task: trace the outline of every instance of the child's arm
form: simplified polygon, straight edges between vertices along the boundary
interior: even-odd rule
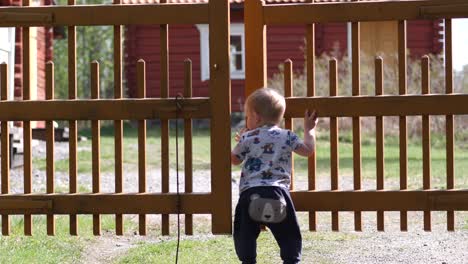
[[[315,147],[315,128],[317,120],[317,114],[315,110],[311,113],[309,113],[309,110],[306,110],[304,120],[304,140],[303,144],[299,145],[294,152],[302,156],[310,156],[314,153]]]
[[[231,152],[231,164],[234,165],[238,165],[242,163],[242,162],[236,155]]]
[[[242,163],[242,160],[238,158],[236,154],[234,154],[234,149],[231,153],[231,164],[234,165],[238,165]],[[236,142],[239,142],[243,133],[247,131],[247,129],[246,128],[242,128],[239,132],[236,133],[235,138],[234,138]],[[237,146],[236,147],[237,149]]]

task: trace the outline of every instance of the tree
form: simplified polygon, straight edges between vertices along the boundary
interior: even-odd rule
[[[77,88],[78,98],[90,98],[91,86],[90,63],[95,60],[99,62],[100,66],[100,91],[101,97],[106,98],[113,96],[114,83],[113,76],[113,26],[80,26],[76,28]],[[54,60],[55,66],[56,98],[68,98],[68,41],[66,38],[54,41]],[[96,0],[77,0],[77,5],[84,4],[111,4],[109,0],[100,1]],[[57,5],[67,5],[67,0],[59,0]]]

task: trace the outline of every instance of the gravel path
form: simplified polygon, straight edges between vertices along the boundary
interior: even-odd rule
[[[446,232],[446,217],[444,212],[432,212],[433,232],[422,232],[422,223],[423,215],[419,212],[408,212],[408,218],[409,232],[399,232],[399,212],[389,212],[385,214],[385,224],[386,232],[376,232],[376,218],[374,212],[363,212],[363,232],[353,232],[353,213],[340,213],[340,233],[330,233],[331,225],[330,213],[318,213],[318,232],[313,234],[314,239],[304,241],[304,252],[303,263],[315,263],[319,262],[330,263],[468,263],[468,212],[456,212],[456,232]],[[127,250],[137,245],[142,241],[160,241],[166,239],[159,236],[140,237],[129,234],[123,237],[118,237],[110,233],[93,240],[83,255],[83,263],[108,263],[117,256],[124,255]],[[210,191],[210,171],[194,171],[194,192],[205,192]],[[137,169],[126,166],[124,176],[124,192],[136,192],[138,187],[137,182]],[[11,193],[23,193],[23,172],[21,167],[11,170]],[[150,192],[158,192],[162,189],[160,183],[161,175],[159,169],[148,171],[147,185]],[[45,192],[45,172],[33,169],[33,192]],[[102,192],[114,192],[114,173],[102,173],[101,178]],[[55,183],[58,189],[67,192],[68,188],[68,173],[56,173]],[[68,143],[55,143],[55,160],[66,158],[68,154]],[[34,149],[33,157],[45,157],[45,143],[40,141]],[[317,189],[327,189],[331,185],[328,177],[318,177],[317,182]],[[340,189],[352,189],[352,177],[340,177]],[[80,184],[91,189],[91,175],[79,175],[78,180]],[[233,203],[234,208],[238,195],[237,183],[239,177],[234,175],[232,187]],[[170,192],[176,192],[176,171],[170,170]],[[302,230],[307,233],[307,213],[298,213]],[[363,189],[375,189],[375,181],[363,180]],[[157,230],[160,221],[158,216],[154,216],[149,219],[149,225],[154,224]],[[386,181],[386,188],[398,186],[397,179]],[[305,189],[306,182],[296,181],[297,189]],[[184,174],[180,173],[180,187],[182,193],[184,182]],[[201,221],[209,223],[209,217],[202,216]],[[153,232],[159,234],[159,230]],[[209,226],[205,229],[209,231]]]

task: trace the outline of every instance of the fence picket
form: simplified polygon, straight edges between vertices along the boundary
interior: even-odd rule
[[[384,190],[384,175],[385,171],[384,154],[384,120],[383,116],[376,116],[376,153],[377,183],[377,190]],[[376,95],[383,95],[383,86],[384,82],[383,67],[383,60],[380,56],[375,59],[375,79]],[[377,231],[384,231],[384,211],[377,211]]]
[[[398,22],[398,68],[399,90],[399,95],[405,95],[407,91],[407,75],[406,71],[407,67],[407,53],[406,51],[407,45],[406,37],[407,39],[406,30],[406,21],[403,20]],[[400,190],[407,190],[407,120],[406,116],[400,116],[399,120],[399,124],[400,162]],[[407,211],[400,211],[400,227],[401,231],[407,231]]]
[[[138,171],[139,179],[138,177],[139,187],[139,193],[146,193],[146,120],[138,120]],[[137,74],[138,98],[146,98],[146,65],[144,60],[140,59],[137,63]],[[139,214],[139,235],[146,235],[146,214]]]
[[[337,117],[330,117],[330,143],[331,153],[330,157],[331,165],[330,163],[331,175],[331,190],[335,191],[339,189],[339,151],[338,146],[339,142],[338,131],[338,121]],[[337,60],[334,58],[329,61],[329,70],[330,92],[330,96],[337,96],[338,86],[338,73]],[[339,231],[339,211],[332,211],[332,231]]]
[[[69,26],[67,40],[68,38],[68,87],[69,91],[68,97],[71,101],[77,98],[77,84],[76,61],[76,30],[75,26]],[[77,125],[77,120],[69,120],[69,193],[77,193],[77,140],[78,136]],[[70,217],[70,235],[78,235],[78,220],[77,215],[72,214]],[[75,0],[68,0],[68,5],[75,5]]]
[[[122,193],[123,189],[123,120],[114,120],[114,136],[115,158],[115,193]],[[122,99],[122,25],[114,25],[114,99]],[[116,224],[116,235],[123,235],[124,230],[123,215],[118,214],[115,216]],[[114,0],[113,3],[117,5],[121,4],[121,0]]]
[[[193,168],[192,135],[192,119],[188,118],[184,118],[184,164],[185,180],[185,193],[193,193]],[[192,98],[192,62],[189,58],[184,61],[184,98]],[[185,235],[193,235],[193,214],[185,214]]]
[[[447,190],[450,190],[454,189],[455,183],[454,150],[454,115],[446,115],[446,145],[447,179]],[[446,94],[453,94],[453,60],[452,37],[452,19],[445,19],[445,76]],[[454,211],[447,211],[447,231],[454,231],[455,220],[455,216]]]
[[[92,132],[92,193],[100,193],[100,120],[91,120]],[[99,79],[99,64],[96,60],[91,63],[91,99],[99,99],[100,82]],[[93,235],[97,236],[101,235],[101,219],[99,214],[93,214]]]
[[[10,176],[10,159],[14,158],[10,156],[10,145],[9,130],[8,121],[2,121],[1,124],[1,182],[1,194],[8,194],[10,190],[10,184],[9,180]],[[0,63],[0,73],[1,101],[8,101],[8,65],[5,63]],[[2,214],[2,235],[7,237],[10,233],[10,217],[6,214]]]
[[[31,121],[23,121],[23,142],[24,154],[23,158],[24,179],[24,194],[28,194],[32,192],[32,159],[31,154],[32,148],[31,144],[32,142],[32,138]],[[23,27],[22,30],[23,51],[22,49],[23,57],[22,63],[23,69],[23,100],[31,100],[30,67],[30,27]],[[31,236],[33,227],[33,218],[31,214],[24,214],[24,232],[26,236]],[[22,0],[22,6],[30,6],[30,0]]]
[[[163,23],[160,27],[160,49],[161,71],[161,78],[160,82],[161,92],[161,98],[169,98],[169,44],[168,25]],[[161,163],[162,183],[162,193],[169,193],[169,119],[161,119],[161,151],[162,159]],[[169,227],[169,215],[163,213],[162,218],[162,235],[169,235],[170,232]],[[165,4],[168,0],[161,0],[160,3]]]
[[[55,122],[50,120],[46,122],[46,179],[46,193],[50,194],[54,193],[54,173],[55,169],[54,158],[54,146],[55,136],[53,122]],[[46,100],[54,100],[54,66],[53,62],[46,62]],[[53,214],[47,214],[47,234],[50,236],[55,234],[55,222]]]
[[[431,187],[431,152],[430,121],[430,115],[422,115],[422,132],[423,154],[423,189],[428,191]],[[427,55],[423,57],[421,62],[422,90],[422,94],[430,94],[430,61]],[[427,210],[424,213],[424,231],[431,231],[431,211]]]
[[[289,98],[293,96],[293,63],[290,59],[286,59],[284,63],[284,94],[286,98]],[[290,186],[290,190],[294,190],[294,155],[292,155],[291,158],[291,176],[290,180],[291,182]],[[289,117],[288,117],[284,119],[286,129],[293,130],[293,119]]]
[[[352,96],[360,96],[360,22],[353,22],[352,25]],[[361,124],[360,117],[352,117],[353,137],[353,162],[354,180],[353,178],[354,186],[354,190],[361,190]],[[362,231],[361,215],[362,215],[360,211],[355,211],[354,213],[355,231]]]
[[[307,97],[311,97],[315,96],[315,24],[306,25],[306,57],[307,65],[306,63],[307,71]],[[308,190],[316,190],[316,149],[314,152],[308,159]],[[316,211],[309,211],[309,231],[316,231]]]

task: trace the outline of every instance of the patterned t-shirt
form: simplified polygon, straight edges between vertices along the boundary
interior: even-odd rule
[[[240,192],[252,187],[261,186],[277,186],[289,189],[290,184],[291,166],[291,156],[293,151],[303,144],[302,140],[292,131],[283,129],[276,126],[263,126],[243,133],[238,143],[232,152],[239,160],[244,161],[242,169],[239,187]]]

